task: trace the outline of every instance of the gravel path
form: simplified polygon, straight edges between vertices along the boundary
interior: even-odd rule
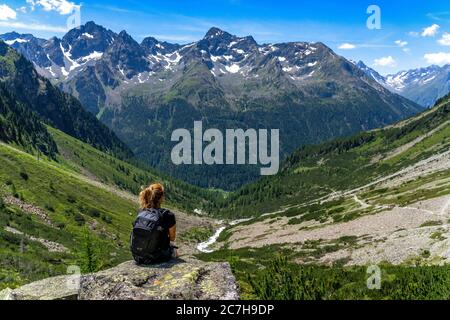
[[[38,217],[46,224],[52,227],[54,227],[50,219],[45,211],[31,204],[25,202],[19,199],[12,196],[7,196],[3,199],[5,203],[5,204],[17,207],[21,209],[23,211],[28,214],[34,215]]]
[[[64,253],[69,252],[69,251],[66,247],[61,244],[45,239],[35,237],[25,234],[22,232],[16,229],[9,227],[5,227],[5,231],[12,233],[12,234],[21,235],[30,240],[33,241],[41,243],[43,246],[47,248],[49,252],[53,252]]]
[[[229,241],[231,249],[236,249],[244,247],[262,247],[266,245],[281,244],[298,244],[310,240],[333,241],[345,236],[354,236],[360,238],[370,238],[371,241],[364,240],[359,243],[356,249],[346,249],[328,254],[322,258],[320,262],[329,263],[344,258],[350,258],[349,264],[365,264],[371,262],[388,261],[395,264],[400,263],[414,256],[419,256],[425,250],[429,250],[432,256],[438,256],[443,259],[450,255],[450,243],[440,243],[440,249],[433,247],[432,234],[443,228],[443,234],[448,233],[447,223],[450,217],[450,195],[438,198],[419,202],[408,207],[397,207],[373,215],[369,215],[344,223],[330,224],[322,226],[318,225],[313,229],[300,230],[303,225],[287,225],[288,218],[270,223],[266,221],[258,222],[250,226],[238,226],[233,229],[233,234]],[[421,225],[437,221],[440,225],[425,227]]]

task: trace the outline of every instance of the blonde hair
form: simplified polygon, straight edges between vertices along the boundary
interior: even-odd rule
[[[139,196],[140,205],[141,209],[153,208],[158,209],[160,208],[165,194],[164,189],[164,188],[161,184],[157,183],[158,184],[153,184],[146,188],[145,189],[144,187]]]

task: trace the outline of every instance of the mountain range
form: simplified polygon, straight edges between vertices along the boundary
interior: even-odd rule
[[[202,167],[173,165],[170,160],[172,131],[179,128],[191,129],[195,120],[202,120],[211,128],[225,129],[240,128],[255,128],[280,129],[281,153],[283,158],[301,145],[311,144],[387,125],[420,112],[422,107],[388,90],[349,61],[335,53],[323,43],[296,42],[273,44],[258,44],[251,36],[237,37],[217,28],[211,28],[201,40],[185,45],[172,44],[149,37],[138,43],[125,30],[117,34],[91,21],[79,28],[69,31],[62,39],[54,38],[47,40],[38,39],[30,35],[6,34],[1,37],[34,64],[39,73],[68,93],[79,99],[82,105],[115,132],[139,158],[171,175],[203,187],[218,187],[230,190],[257,178],[258,168],[245,166],[237,167],[220,166]]]
[[[201,232],[208,232],[212,220],[186,215],[178,209],[191,214],[201,209],[206,210],[211,199],[219,195],[213,191],[204,190],[163,175],[137,161],[128,147],[107,127],[92,114],[84,109],[77,99],[54,86],[48,79],[38,75],[32,63],[4,42],[0,43],[0,288],[13,287],[36,280],[66,273],[68,266],[77,264],[83,272],[90,272],[131,259],[128,247],[129,233],[137,206],[136,194],[152,180],[163,183],[168,193],[165,206],[177,212],[177,219],[180,223],[180,243],[187,244]]]
[[[393,92],[401,95],[425,107],[432,107],[436,101],[446,95],[450,92],[450,65],[441,66],[433,65],[428,67],[403,71],[385,76],[380,75],[377,71],[369,67],[361,61],[355,64],[370,77],[389,90]]]
[[[62,92],[47,79],[39,75],[30,61],[3,42],[0,42],[0,82],[7,93],[5,96],[11,96],[14,103],[5,103],[11,106],[9,114],[15,114],[20,119],[20,114],[24,115],[23,110],[37,116],[48,124],[97,148],[123,158],[129,158],[133,156],[131,150],[108,128],[97,119],[94,115],[83,108],[79,101],[72,96]]]

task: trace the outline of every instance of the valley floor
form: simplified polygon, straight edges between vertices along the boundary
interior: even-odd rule
[[[327,253],[319,258],[317,262],[329,264],[345,259],[348,265],[362,265],[385,262],[393,264],[399,264],[423,255],[428,255],[428,260],[437,261],[441,263],[450,262],[450,240],[443,236],[450,234],[449,226],[450,214],[450,195],[416,203],[408,207],[398,207],[375,214],[366,216],[344,223],[321,225],[317,223],[305,223],[298,225],[288,225],[289,219],[285,218],[280,219],[273,223],[269,221],[259,222],[250,227],[244,226],[233,230],[233,234],[229,240],[231,249],[235,249],[247,247],[260,247],[277,244],[291,244],[290,248],[302,250],[305,242],[319,241],[321,245],[326,245],[345,237],[352,237],[356,238],[350,245],[335,252]],[[305,260],[300,258],[299,263]]]
[[[221,246],[234,250],[244,248],[262,248],[275,245],[298,252],[298,257],[294,260],[299,263],[315,263],[332,265],[338,262],[347,265],[363,265],[385,263],[396,265],[406,263],[443,264],[450,262],[450,172],[450,151],[429,158],[387,177],[381,178],[361,188],[344,192],[336,192],[318,202],[325,207],[338,199],[338,204],[330,208],[350,217],[341,221],[336,221],[330,218],[314,219],[305,219],[289,212],[304,207],[308,207],[311,203],[287,208],[274,214],[267,214],[252,221],[239,224],[226,230],[228,236]]]

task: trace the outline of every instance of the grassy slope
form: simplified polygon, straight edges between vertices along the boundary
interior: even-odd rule
[[[16,102],[21,104],[27,109],[35,112],[44,122],[94,146],[99,149],[113,154],[121,158],[130,159],[133,155],[129,148],[107,127],[98,120],[95,116],[84,109],[78,100],[54,87],[49,80],[40,76],[35,69],[33,64],[20,54],[2,41],[0,41],[0,81],[13,97]]]
[[[257,216],[263,213],[277,210],[286,206],[296,205],[321,198],[334,192],[348,190],[366,185],[379,178],[389,175],[438,153],[444,152],[450,148],[450,98],[445,98],[433,110],[392,127],[360,134],[349,138],[341,139],[321,145],[305,147],[297,151],[284,162],[282,171],[278,176],[265,178],[255,183],[246,186],[230,195],[222,205],[220,215],[228,217]],[[437,128],[435,132],[406,150],[393,153],[394,151]]]
[[[194,209],[199,208],[207,210],[211,207],[212,202],[222,197],[221,193],[210,190],[205,190],[174,179],[163,175],[163,174],[138,163],[134,164],[117,159],[90,146],[59,131],[49,127],[48,128],[56,142],[60,153],[58,160],[61,165],[65,168],[79,173],[83,175],[92,177],[103,183],[116,186],[135,194],[139,193],[141,186],[147,185],[151,182],[162,182],[166,188],[169,205],[193,214]]]
[[[2,228],[0,232],[2,239],[0,248],[1,262],[1,269],[17,272],[22,280],[18,279],[17,285],[37,278],[64,272],[64,267],[77,262],[76,252],[80,249],[85,232],[90,232],[93,239],[103,251],[110,253],[101,257],[106,266],[111,265],[129,258],[127,247],[130,226],[133,218],[132,214],[136,209],[136,204],[129,200],[118,197],[107,190],[98,187],[86,182],[84,178],[75,173],[44,159],[38,162],[35,157],[3,144],[0,147],[0,156],[2,165],[0,171],[0,178],[3,194],[17,194],[24,201],[44,210],[47,214],[55,227],[46,226],[40,218],[26,213],[15,207],[8,206],[1,210],[2,216],[1,222],[2,226],[9,225],[31,236],[42,238],[59,243],[71,250],[68,254],[51,254],[42,246],[30,241],[30,246],[26,245],[26,255],[21,254],[19,237],[13,236]],[[95,219],[97,224],[96,231],[90,229]],[[0,287],[5,280],[0,278]],[[22,178],[25,172],[27,179]]]
[[[165,183],[169,192],[168,207],[182,209],[189,211],[208,203],[209,191],[200,191],[184,183],[160,177],[155,173],[119,160],[57,130],[49,127],[48,129],[57,143],[59,152],[55,161],[27,153],[17,147],[0,143],[0,198],[14,195],[22,201],[44,211],[50,219],[53,226],[47,225],[41,218],[23,211],[16,206],[0,203],[0,289],[7,286],[17,286],[28,282],[66,272],[67,265],[80,263],[80,252],[84,245],[86,234],[90,235],[91,241],[95,246],[102,267],[108,267],[130,258],[128,247],[129,232],[137,207],[136,198],[129,191],[137,192],[141,184],[157,181]],[[42,244],[4,230],[8,226],[36,238],[46,239],[63,245],[70,250],[65,253],[50,253]]]
[[[67,265],[78,262],[76,251],[82,246],[82,238],[88,229],[98,248],[102,248],[102,260],[105,267],[129,258],[127,243],[131,220],[137,205],[128,196],[120,197],[109,187],[102,183],[111,184],[133,191],[149,180],[162,180],[173,190],[169,205],[176,207],[186,203],[205,202],[206,206],[211,193],[160,178],[157,174],[118,160],[56,130],[48,128],[58,145],[60,153],[57,157],[57,162],[36,157],[4,144],[0,144],[0,155],[2,166],[0,170],[1,193],[6,194],[15,193],[25,201],[45,210],[57,228],[47,226],[38,217],[29,215],[14,207],[0,205],[0,287],[14,286],[51,275],[64,273]],[[371,165],[371,159],[381,154],[385,154],[423,134],[448,119],[448,104],[443,105],[421,118],[427,121],[414,120],[399,129],[389,129],[363,134],[353,138],[301,150],[286,163],[282,173],[278,190],[271,185],[266,189],[265,180],[230,197],[231,204],[237,207],[236,199],[241,199],[244,211],[254,213],[258,206],[246,204],[244,196],[248,192],[249,197],[261,202],[267,208],[266,203],[277,205],[298,204],[309,190],[324,190],[323,194],[329,193],[331,189],[346,189],[364,184],[378,176],[392,172],[442,150],[448,150],[450,133],[448,125],[406,151],[386,160]],[[220,251],[204,259],[227,259],[234,263],[236,273],[243,286],[247,286],[249,295],[255,294],[246,276],[259,262],[270,263],[267,252],[273,257],[274,248],[265,248],[265,259],[259,261],[255,252],[239,252]],[[29,235],[60,243],[70,249],[70,253],[51,253],[38,243],[4,231],[6,224]],[[92,231],[89,226],[97,220],[96,231]],[[283,188],[296,191],[283,194]],[[319,197],[321,193],[316,193],[310,198]],[[273,202],[273,197],[280,199],[278,203]],[[344,203],[333,203],[334,207]]]
[[[275,246],[269,246],[255,250],[243,249],[233,251],[227,250],[218,251],[212,254],[203,254],[199,257],[207,261],[229,261],[239,284],[242,299],[281,300],[419,300],[448,300],[450,296],[450,266],[404,266],[380,265],[382,278],[380,290],[369,290],[367,285],[370,275],[366,266],[343,267],[339,265],[331,267],[311,265],[301,265],[290,263],[293,251]]]
[[[282,174],[245,187],[230,196],[221,214],[228,217],[241,216],[256,216],[272,210],[291,208],[273,216],[264,216],[241,224],[251,228],[251,224],[259,220],[278,220],[282,215],[290,218],[289,224],[298,224],[307,220],[316,220],[322,223],[332,223],[352,220],[362,215],[376,212],[375,205],[391,205],[406,206],[411,203],[450,194],[450,169],[422,175],[411,181],[390,187],[374,185],[359,192],[359,198],[372,204],[362,211],[360,205],[353,200],[353,196],[342,196],[326,202],[311,201],[338,191],[346,191],[363,186],[437,154],[450,150],[450,102],[448,98],[439,102],[433,110],[394,126],[321,145],[303,148],[290,157],[284,165]],[[312,265],[298,265],[290,262],[301,258],[320,257],[326,253],[338,251],[352,239],[344,237],[324,246],[319,246],[313,242],[304,244],[305,251],[293,250],[292,245],[270,245],[260,248],[243,248],[235,250],[228,249],[227,242],[234,228],[229,228],[218,239],[226,244],[223,248],[211,254],[199,254],[200,259],[216,261],[229,261],[238,280],[244,299],[440,299],[449,299],[449,266],[420,266],[403,265],[397,266],[385,265],[381,266],[383,274],[382,290],[368,290],[366,285],[368,277],[365,266],[344,268],[338,263],[332,267]],[[297,206],[310,201],[309,205]],[[414,139],[417,143],[409,145]],[[415,139],[424,137],[421,141]],[[406,145],[410,148],[400,148]]]

